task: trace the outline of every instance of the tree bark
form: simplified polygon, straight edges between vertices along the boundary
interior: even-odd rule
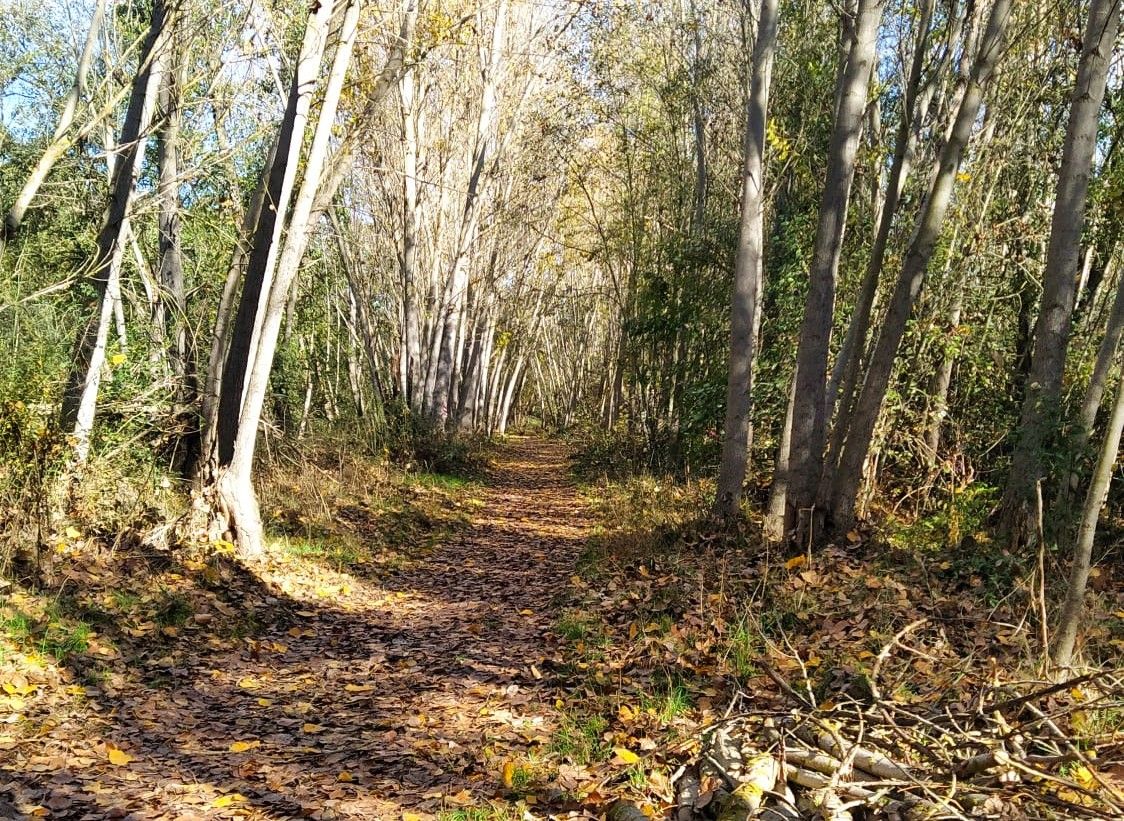
[[[1038,483],[1046,479],[1046,456],[1058,446],[1061,389],[1070,332],[1090,172],[1095,151],[1100,114],[1120,16],[1120,0],[1095,0],[1090,4],[1076,84],[1074,88],[1058,180],[1030,371],[1027,381],[1016,442],[1002,506],[1001,532],[1015,546],[1034,542],[1037,530],[1034,503]]]
[[[886,190],[871,251],[844,339],[829,378],[825,403],[827,415],[835,414],[827,456],[829,463],[823,474],[829,475],[840,453],[850,422],[852,405],[866,347],[871,318],[880,283],[890,234],[909,172],[918,135],[917,122],[923,120],[928,108],[928,102],[918,105],[918,100],[935,0],[925,0],[919,11],[917,38],[903,95],[902,111],[898,125]]]
[[[898,349],[914,304],[920,293],[928,266],[943,227],[963,153],[971,136],[983,96],[983,90],[991,76],[1000,53],[1010,13],[1011,0],[995,1],[951,131],[942,149],[937,170],[915,228],[873,352],[862,389],[856,401],[853,419],[832,483],[828,505],[833,527],[839,530],[849,530],[854,517],[854,505],[873,434],[887,389]]]
[[[80,466],[87,459],[108,340],[108,333],[115,301],[119,296],[120,270],[129,230],[129,214],[137,176],[143,163],[145,142],[143,135],[149,124],[159,80],[158,65],[169,25],[168,15],[163,0],[155,0],[139,60],[138,69],[132,83],[129,102],[117,147],[108,206],[98,238],[96,255],[90,280],[95,294],[95,315],[81,329],[75,347],[74,361],[64,393],[60,416],[62,426],[72,431],[75,440],[74,463]]]
[[[1116,399],[1097,463],[1085,500],[1080,524],[1074,546],[1073,556],[1064,603],[1055,636],[1051,656],[1054,665],[1062,675],[1071,666],[1084,604],[1084,597],[1091,569],[1093,545],[1100,513],[1106,501],[1124,430],[1124,381],[1118,386]]]
[[[760,8],[752,61],[751,87],[746,118],[740,228],[733,287],[726,411],[721,463],[717,485],[715,512],[725,518],[736,513],[741,501],[750,445],[750,419],[751,399],[749,393],[754,355],[764,244],[764,156],[768,100],[777,29],[778,0],[762,0]]]
[[[841,70],[840,95],[829,150],[827,176],[823,191],[809,276],[809,285],[797,354],[795,399],[790,444],[788,497],[786,501],[786,529],[795,522],[797,541],[803,542],[803,535],[814,523],[818,490],[823,467],[827,419],[826,392],[828,359],[838,265],[846,223],[849,197],[876,49],[878,29],[884,6],[883,0],[858,0],[846,60]]]
[[[251,481],[259,425],[288,296],[306,249],[318,192],[323,182],[333,125],[357,35],[361,0],[350,0],[345,9],[338,40],[328,75],[313,137],[305,162],[302,182],[293,202],[274,278],[264,296],[255,349],[249,364],[244,401],[230,460],[218,479],[217,487],[224,509],[229,512],[238,536],[239,554],[248,559],[255,559],[264,554],[262,526],[256,497]],[[308,77],[299,93],[296,134],[303,134],[308,120],[308,109],[325,46],[333,5],[331,0],[320,0],[321,4],[310,18],[305,49],[295,77]],[[298,152],[302,139],[293,139]],[[279,231],[272,240],[279,244]]]

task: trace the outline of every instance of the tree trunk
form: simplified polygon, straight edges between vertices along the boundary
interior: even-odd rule
[[[854,518],[854,506],[871,440],[890,380],[895,358],[913,306],[920,293],[926,272],[944,223],[963,153],[971,135],[983,97],[983,89],[991,76],[1000,53],[1010,12],[1011,0],[995,1],[950,134],[942,149],[937,170],[915,228],[873,352],[862,389],[856,401],[853,418],[831,487],[829,510],[834,528],[848,530]]]
[[[1111,310],[1107,319],[1105,331],[1099,346],[1094,366],[1085,394],[1079,416],[1079,426],[1077,434],[1077,448],[1083,451],[1094,428],[1097,414],[1100,408],[1110,371],[1117,352],[1124,329],[1124,281],[1118,283]]]
[[[776,40],[778,0],[762,0],[752,61],[752,76],[745,131],[740,233],[735,265],[731,317],[730,346],[725,425],[715,508],[717,514],[724,517],[732,516],[739,508],[745,479],[750,441],[750,382],[754,355],[764,239],[764,150],[769,88]]]
[[[929,32],[935,0],[925,0],[920,10],[917,37],[905,90],[886,190],[871,251],[848,327],[829,379],[825,401],[826,411],[829,417],[839,403],[831,431],[831,440],[827,455],[830,463],[825,470],[825,476],[829,475],[840,453],[850,422],[854,392],[860,375],[873,310],[882,274],[889,237],[909,172],[918,132],[916,123],[924,119],[929,104],[917,105],[927,50]]]
[[[294,203],[283,250],[280,245],[294,186],[312,98],[320,72],[333,6],[332,0],[323,0],[310,12],[284,118],[279,134],[276,161],[270,172],[267,203],[255,232],[245,283],[223,375],[219,412],[218,471],[213,481],[217,494],[216,512],[219,522],[236,531],[240,556],[249,559],[259,558],[264,550],[260,514],[252,483],[253,459],[268,380],[290,286],[300,261],[295,255],[302,247],[328,147],[328,139],[353,43],[355,23],[345,22],[328,79],[317,128],[305,165],[304,178]],[[357,1],[348,6],[348,21],[357,16]],[[279,255],[276,278],[271,276]]]
[[[1074,88],[1058,180],[1031,365],[1022,406],[1019,429],[1003,502],[1001,529],[1005,537],[1015,546],[1034,542],[1036,532],[1035,500],[1037,484],[1046,478],[1045,457],[1058,446],[1060,398],[1073,309],[1090,172],[1095,151],[1100,112],[1120,16],[1120,0],[1095,0],[1090,4],[1076,84]]]
[[[8,211],[0,228],[0,256],[2,256],[6,245],[18,232],[25,216],[39,189],[57,162],[75,143],[77,137],[67,137],[74,120],[80,102],[86,91],[87,78],[105,15],[106,0],[96,0],[86,40],[78,62],[74,83],[64,100],[63,107],[50,143],[31,172]],[[141,71],[145,69],[146,53],[142,53]],[[98,121],[97,117],[87,125],[87,129],[93,128]]]
[[[1055,636],[1051,657],[1054,665],[1062,675],[1072,664],[1077,635],[1084,606],[1084,597],[1091,568],[1093,545],[1100,513],[1106,501],[1124,430],[1124,381],[1118,386],[1116,399],[1097,463],[1085,500],[1080,524],[1074,546],[1074,551],[1065,599]]]
[[[809,285],[796,360],[796,384],[790,444],[788,497],[786,501],[786,527],[796,522],[796,539],[802,543],[806,532],[820,516],[815,514],[818,490],[823,467],[827,418],[826,397],[827,369],[838,266],[846,223],[849,196],[867,101],[872,64],[876,56],[877,35],[884,5],[883,0],[858,0],[846,61],[841,70],[839,102],[829,149],[827,175],[823,191],[809,276]]]
[[[71,429],[75,439],[74,464],[81,465],[87,458],[108,340],[108,331],[119,290],[120,270],[129,231],[129,214],[137,176],[143,163],[145,141],[142,137],[150,122],[159,80],[158,64],[169,24],[163,0],[155,0],[140,57],[138,71],[132,83],[129,102],[117,147],[109,199],[104,221],[99,233],[91,281],[95,295],[95,313],[80,332],[75,348],[74,362],[64,393],[60,418],[63,427]]]
[[[159,204],[158,239],[160,296],[157,301],[161,330],[169,344],[168,351],[178,402],[185,405],[193,403],[197,389],[186,324],[186,303],[180,221],[179,184],[179,145],[182,116],[181,99],[182,68],[178,51],[173,49],[170,53],[160,92],[159,107],[163,122],[158,141],[159,178],[157,192]]]

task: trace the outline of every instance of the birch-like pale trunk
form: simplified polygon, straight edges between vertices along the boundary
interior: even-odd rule
[[[284,115],[279,129],[273,164],[270,168],[265,197],[247,260],[242,292],[225,356],[217,409],[217,469],[224,471],[233,461],[236,440],[241,430],[247,383],[254,365],[264,316],[295,183],[312,100],[328,35],[328,26],[334,3],[328,0],[310,12]],[[218,475],[213,475],[209,481],[218,486]]]
[[[444,428],[449,415],[449,400],[453,375],[456,343],[460,334],[459,319],[468,284],[469,262],[468,254],[477,237],[480,217],[479,199],[485,179],[485,167],[491,155],[497,114],[499,76],[506,42],[507,0],[498,0],[489,51],[484,61],[481,105],[476,128],[476,140],[456,248],[442,306],[443,317],[437,330],[440,341],[435,371],[432,404],[427,410],[431,420],[437,427]]]
[[[1011,0],[995,0],[950,133],[943,147],[927,198],[919,216],[874,349],[862,388],[856,401],[851,425],[830,488],[829,511],[833,526],[839,530],[848,530],[853,522],[855,502],[874,431],[889,384],[895,359],[913,307],[921,291],[927,269],[941,232],[950,203],[962,157],[972,133],[983,98],[983,91],[992,75],[1001,51],[1010,14]]]
[[[764,245],[764,158],[768,100],[777,29],[778,0],[762,0],[760,8],[752,61],[750,93],[746,116],[739,239],[735,264],[731,314],[730,348],[725,421],[721,461],[714,509],[719,516],[729,517],[739,510],[750,448],[751,373],[755,355],[757,317]]]
[[[919,105],[918,100],[924,69],[935,0],[925,0],[919,10],[918,29],[908,77],[904,88],[902,109],[896,133],[889,174],[873,243],[848,326],[828,382],[825,404],[829,417],[838,404],[831,428],[831,439],[826,456],[829,461],[825,476],[838,458],[849,425],[854,393],[861,371],[861,366],[883,269],[889,237],[909,173],[918,136],[917,121],[923,121],[932,99],[931,95]]]
[[[1085,499],[1080,523],[1075,541],[1065,597],[1050,656],[1059,678],[1064,678],[1067,670],[1071,667],[1084,606],[1084,599],[1092,564],[1093,544],[1101,511],[1106,501],[1116,463],[1119,457],[1122,432],[1124,432],[1124,379],[1117,388],[1117,394],[1097,462]]]
[[[424,127],[423,116],[416,101],[417,71],[412,69],[403,74],[399,84],[400,103],[402,114],[402,143],[404,162],[402,184],[402,242],[401,265],[404,348],[402,352],[405,375],[403,394],[409,408],[417,415],[423,412],[421,333],[417,292],[417,265],[418,155],[421,136]]]
[[[858,0],[850,31],[850,42],[839,85],[840,94],[829,148],[827,174],[821,201],[809,275],[809,286],[796,356],[795,389],[788,470],[788,494],[785,506],[785,531],[796,525],[796,537],[799,542],[814,524],[819,485],[823,467],[827,421],[826,388],[829,350],[838,266],[846,224],[849,199],[876,51],[878,30],[885,0]]]
[[[91,281],[96,297],[95,314],[80,331],[75,348],[74,362],[64,393],[60,417],[63,428],[71,430],[74,440],[73,463],[79,468],[88,458],[108,340],[109,329],[120,294],[120,272],[129,233],[129,214],[135,190],[136,179],[143,164],[145,143],[143,136],[151,121],[160,79],[159,65],[171,23],[163,0],[155,0],[137,71],[131,87],[130,100],[116,150],[109,201],[99,234]]]
[[[239,554],[246,559],[260,558],[264,552],[262,525],[256,496],[252,482],[252,470],[262,412],[289,293],[305,251],[318,192],[323,180],[335,118],[355,43],[361,0],[351,0],[345,9],[333,60],[326,80],[315,131],[305,162],[301,186],[294,199],[274,277],[261,295],[260,320],[255,326],[257,339],[251,356],[245,394],[229,465],[222,469],[216,484],[222,511],[228,514],[237,534]],[[303,135],[308,119],[308,106],[325,48],[332,8],[332,0],[320,0],[320,5],[311,17],[302,54],[307,57],[297,69],[297,78],[310,77],[298,102],[296,119],[301,124],[293,133]],[[274,243],[281,237],[279,230],[274,236]],[[293,140],[298,147],[303,140]]]
[[[1001,530],[1012,543],[1020,545],[1034,542],[1037,532],[1035,503],[1038,483],[1049,478],[1046,474],[1046,456],[1057,443],[1062,384],[1073,310],[1090,173],[1096,148],[1099,119],[1121,11],[1121,0],[1094,0],[1090,4],[1059,172],[1032,356],[1013,455],[1002,506]]]
[[[68,134],[73,124],[81,101],[86,92],[88,76],[104,20],[107,0],[96,0],[89,29],[78,63],[74,83],[64,100],[57,124],[50,143],[33,168],[6,214],[0,229],[0,256],[2,256],[6,245],[18,232],[29,208],[40,188],[57,162],[76,143],[76,138]],[[96,120],[87,126],[91,129],[96,124]]]

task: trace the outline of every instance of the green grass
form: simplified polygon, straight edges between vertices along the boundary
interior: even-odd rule
[[[555,625],[556,631],[565,639],[576,643],[580,641],[592,646],[602,646],[608,643],[609,639],[605,632],[604,626],[600,620],[589,615],[576,610],[570,610],[560,616]]]
[[[606,719],[599,715],[579,716],[565,713],[549,745],[550,752],[576,765],[587,765],[608,758],[611,747],[602,737],[610,725]]]
[[[165,591],[157,605],[153,618],[154,622],[161,627],[182,627],[195,611],[190,602],[183,594]]]
[[[470,479],[460,476],[437,472],[420,472],[411,477],[419,484],[428,487],[451,491],[461,490],[478,484]]]
[[[363,564],[367,559],[357,546],[345,540],[335,539],[316,539],[287,536],[278,538],[277,543],[283,552],[293,557],[318,559],[328,562],[340,571]]]
[[[48,608],[42,619],[38,619],[20,610],[0,619],[0,632],[18,647],[34,650],[43,655],[52,656],[59,662],[71,655],[87,652],[93,633],[92,628],[86,622],[64,618],[56,608]]]
[[[727,658],[734,671],[739,677],[748,678],[758,675],[759,671],[756,665],[756,660],[761,656],[763,649],[763,639],[759,632],[752,627],[748,619],[742,618],[728,636]]]
[[[641,698],[641,707],[652,712],[664,723],[669,723],[691,710],[694,705],[690,692],[682,682],[672,676],[668,675],[654,693]]]
[[[517,809],[493,803],[483,807],[464,808],[439,812],[437,816],[438,821],[519,821],[521,816]]]

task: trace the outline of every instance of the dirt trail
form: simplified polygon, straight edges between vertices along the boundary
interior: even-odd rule
[[[587,534],[586,514],[568,477],[563,446],[534,439],[515,439],[499,454],[469,529],[400,569],[376,578],[349,577],[332,596],[285,582],[282,569],[231,579],[259,613],[250,638],[221,643],[201,631],[172,655],[88,689],[82,704],[43,728],[40,739],[0,750],[0,816],[36,805],[50,818],[346,818],[401,819],[406,811],[428,817],[441,809],[478,803],[499,794],[503,761],[549,739],[556,695],[540,675],[563,592]],[[114,763],[108,752],[116,745],[131,759]]]

